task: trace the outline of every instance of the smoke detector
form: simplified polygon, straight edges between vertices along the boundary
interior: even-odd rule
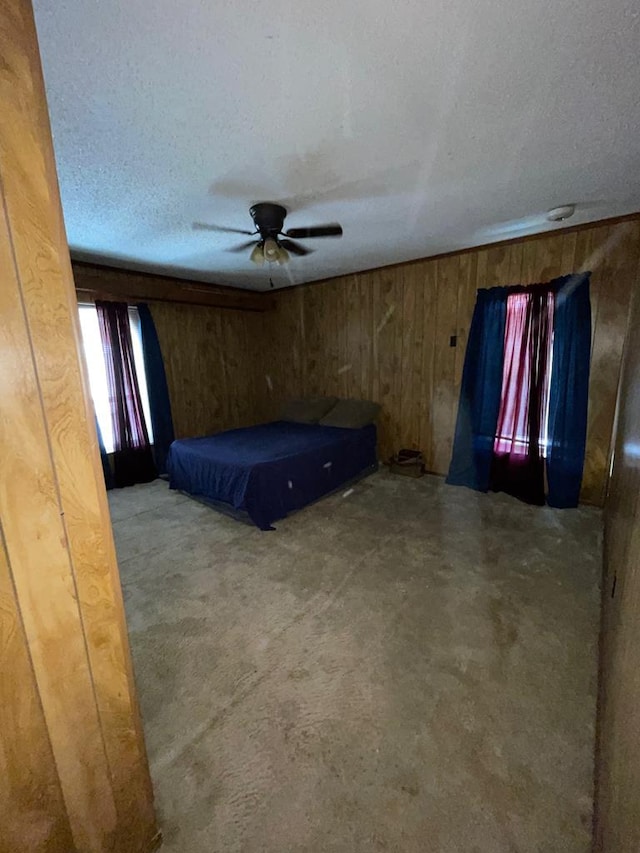
[[[564,221],[572,216],[575,212],[575,204],[569,204],[554,208],[548,211],[546,217],[549,221],[556,222]]]

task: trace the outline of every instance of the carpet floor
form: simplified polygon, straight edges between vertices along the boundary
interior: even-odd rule
[[[602,515],[593,508],[565,511],[526,506],[502,494],[480,495],[431,477],[411,481],[383,471],[357,484],[351,493],[333,495],[277,524],[277,532],[259,532],[172,491],[162,481],[109,493],[140,701],[165,852],[177,853],[367,853],[390,850],[405,853],[588,853],[590,840]]]

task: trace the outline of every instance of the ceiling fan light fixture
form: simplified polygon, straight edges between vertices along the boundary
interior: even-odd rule
[[[265,261],[265,257],[263,249],[263,245],[261,242],[256,245],[252,251],[250,256],[250,260],[254,263],[259,266],[263,266]]]
[[[302,257],[314,251],[296,242],[297,238],[308,239],[322,237],[341,237],[343,232],[342,227],[337,222],[283,231],[284,221],[287,215],[287,209],[281,205],[270,202],[260,202],[251,206],[250,211],[254,226],[253,232],[228,227],[203,223],[194,223],[193,228],[229,233],[241,233],[253,238],[242,244],[229,247],[227,251],[239,253],[251,249],[250,260],[259,267],[266,263],[284,265],[291,261],[291,255]]]
[[[269,237],[264,241],[263,248],[264,259],[269,262],[275,262],[279,260],[280,252],[281,251],[275,239]]]
[[[263,249],[262,248],[264,260],[270,263],[277,263],[284,266],[290,259],[290,255],[280,244],[278,240],[272,237],[268,237],[264,240]]]

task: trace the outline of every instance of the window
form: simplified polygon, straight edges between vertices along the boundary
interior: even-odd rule
[[[111,415],[111,402],[109,395],[105,364],[97,312],[94,305],[82,304],[79,308],[79,312],[84,352],[88,370],[91,395],[106,452],[111,454],[114,450],[114,442]],[[146,377],[143,354],[139,314],[135,307],[128,307],[129,318],[137,377],[149,439],[152,444],[153,439]]]
[[[539,314],[536,315],[531,293],[510,294],[507,299],[504,351],[504,363],[500,410],[494,448],[495,453],[510,453],[523,456],[528,456],[532,428],[532,413],[529,406],[533,402],[539,415],[538,440],[540,455],[545,459],[549,445],[549,416],[550,388],[553,354],[553,324],[554,298],[551,292],[540,297]]]

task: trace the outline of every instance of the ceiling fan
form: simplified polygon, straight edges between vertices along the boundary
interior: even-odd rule
[[[340,224],[329,224],[304,228],[293,228],[286,231],[282,231],[287,211],[282,205],[269,202],[262,202],[253,205],[249,211],[255,226],[255,231],[250,231],[202,223],[193,223],[196,229],[220,232],[244,234],[255,238],[226,251],[241,252],[253,246],[250,258],[255,264],[262,265],[266,262],[284,264],[289,261],[289,252],[303,257],[312,251],[294,240],[322,237],[341,237],[343,232]]]

